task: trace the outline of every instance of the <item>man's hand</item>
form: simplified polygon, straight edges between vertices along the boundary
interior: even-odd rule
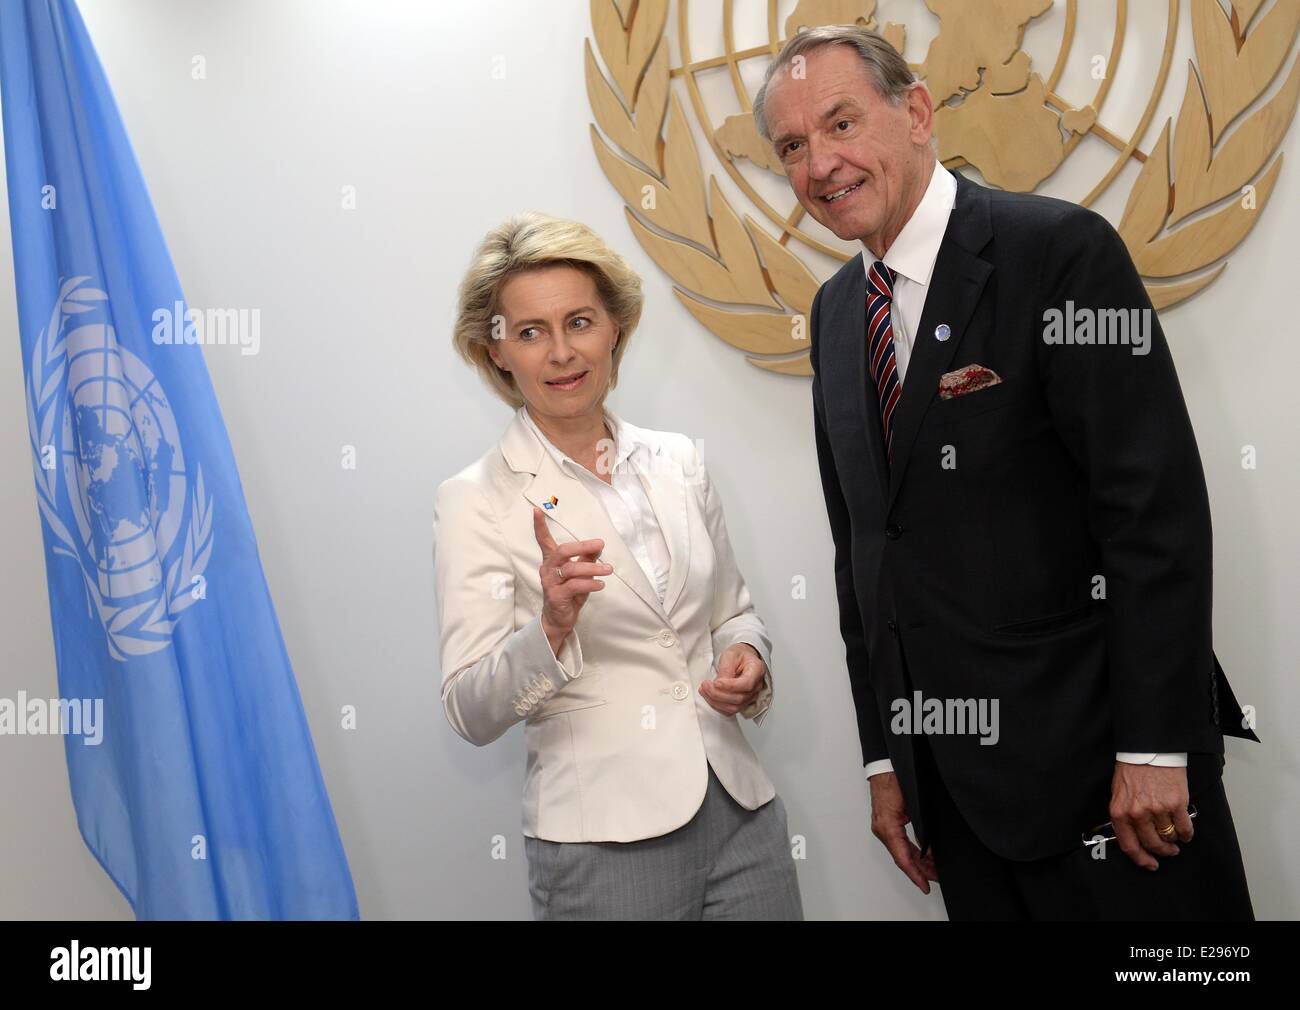
[[[1189,842],[1195,834],[1187,810],[1189,797],[1186,768],[1134,764],[1116,762],[1109,813],[1119,847],[1138,866],[1154,871],[1160,865],[1155,856],[1176,856],[1180,850],[1175,841]],[[1176,831],[1170,832],[1167,826],[1172,824]]]
[[[894,772],[884,772],[870,777],[871,803],[871,831],[888,850],[895,863],[924,894],[930,894],[929,881],[939,881],[932,852],[923,855],[907,834],[905,828],[910,821],[897,776]]]
[[[754,647],[746,643],[737,643],[727,648],[718,660],[716,678],[701,683],[699,691],[711,707],[725,716],[733,716],[745,709],[758,695],[762,689],[768,668]]]

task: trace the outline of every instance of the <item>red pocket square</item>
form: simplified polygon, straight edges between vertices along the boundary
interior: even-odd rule
[[[992,370],[982,365],[972,364],[944,374],[940,378],[938,394],[940,398],[945,400],[964,395],[1001,383],[1001,378]]]

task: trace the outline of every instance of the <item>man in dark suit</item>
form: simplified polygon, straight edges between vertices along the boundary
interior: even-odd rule
[[[1103,217],[1068,202],[986,189],[938,166],[932,144],[932,98],[879,35],[849,26],[801,32],[773,62],[755,102],[755,121],[780,158],[794,193],[815,221],[865,248],[817,292],[810,318],[816,446],[833,539],[841,627],[872,803],[872,830],[922,892],[938,879],[950,918],[1252,918],[1249,893],[1221,777],[1224,733],[1254,739],[1211,648],[1211,525],[1201,462],[1168,347],[1123,242]]]

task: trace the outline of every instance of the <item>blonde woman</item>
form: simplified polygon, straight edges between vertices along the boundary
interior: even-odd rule
[[[525,213],[488,233],[460,287],[454,342],[459,353],[515,412],[500,439],[480,459],[443,483],[436,494],[434,563],[441,639],[442,701],[456,733],[481,747],[523,722],[527,751],[522,820],[534,917],[541,919],[801,919],[802,913],[783,804],[742,732],[738,717],[761,722],[772,704],[769,640],[731,551],[718,495],[692,441],[684,435],[639,428],[620,419],[605,404],[643,309],[640,278],[584,224]]]

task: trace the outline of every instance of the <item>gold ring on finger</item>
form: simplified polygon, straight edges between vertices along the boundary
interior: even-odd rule
[[[561,567],[555,567],[554,571],[558,581],[562,583],[567,579]]]
[[[1176,827],[1171,823],[1157,830],[1158,835],[1162,838],[1167,839],[1172,838],[1176,833]]]

